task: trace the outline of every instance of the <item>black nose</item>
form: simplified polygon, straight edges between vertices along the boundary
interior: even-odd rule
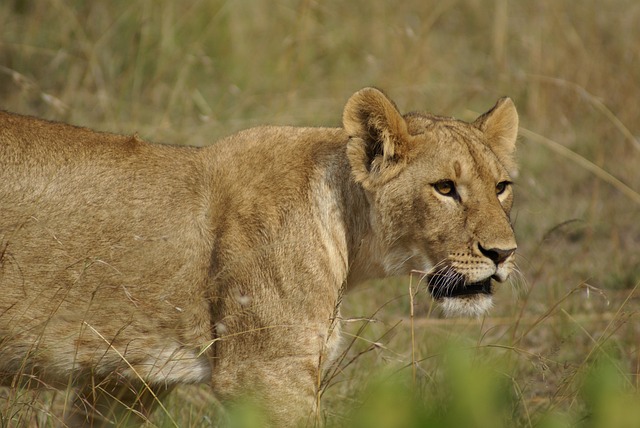
[[[485,249],[482,245],[478,245],[479,248],[482,254],[493,261],[497,265],[503,263],[509,256],[515,252],[516,248],[509,249],[505,249],[495,248]]]

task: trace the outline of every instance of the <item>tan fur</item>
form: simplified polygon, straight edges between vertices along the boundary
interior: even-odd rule
[[[449,312],[478,313],[489,306],[490,294],[447,295],[443,291],[460,290],[492,277],[504,282],[511,270],[515,241],[508,217],[512,199],[511,186],[498,196],[495,187],[516,171],[513,159],[518,117],[510,99],[500,100],[495,108],[472,124],[422,113],[400,114],[394,104],[378,90],[366,88],[354,94],[344,107],[344,128],[261,127],[241,132],[203,149],[152,144],[133,137],[108,134],[0,111],[0,380],[5,384],[79,385],[78,401],[66,417],[71,425],[120,423],[123,413],[109,396],[115,395],[140,413],[147,413],[154,396],[179,383],[210,382],[223,402],[252,397],[265,408],[273,426],[293,426],[313,420],[320,371],[332,360],[339,343],[338,307],[343,289],[368,278],[405,274],[417,269],[429,273],[431,290]],[[459,194],[457,199],[437,192],[433,184],[451,179]],[[506,260],[491,261],[496,249],[507,251]]]

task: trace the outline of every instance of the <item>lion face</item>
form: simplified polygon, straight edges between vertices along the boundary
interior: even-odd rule
[[[355,94],[345,108],[345,128],[351,137],[348,153],[355,180],[363,185],[370,201],[372,227],[380,244],[382,264],[387,275],[405,274],[415,271],[424,272],[432,296],[439,301],[447,314],[481,315],[491,306],[493,286],[492,281],[504,282],[513,269],[516,243],[509,217],[513,199],[511,176],[517,172],[513,158],[518,124],[517,112],[509,99],[500,99],[495,107],[472,123],[420,113],[412,113],[402,116],[391,102],[378,90],[368,89]]]

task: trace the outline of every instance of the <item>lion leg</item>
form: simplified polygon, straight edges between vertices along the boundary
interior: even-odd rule
[[[96,386],[86,386],[77,392],[76,398],[71,408],[65,416],[64,421],[67,427],[118,427],[139,426],[146,421],[158,402],[169,393],[171,388],[164,387],[160,388],[149,388],[143,386],[136,388],[129,384],[115,383],[102,383]]]
[[[213,378],[214,390],[227,410],[225,417],[230,420],[230,425],[243,426],[246,415],[253,414],[258,422],[258,426],[284,428],[312,427],[317,426],[318,390],[318,358],[278,358],[270,361],[258,360],[248,360],[224,367],[220,367]]]

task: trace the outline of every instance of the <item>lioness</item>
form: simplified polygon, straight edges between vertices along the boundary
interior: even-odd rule
[[[491,305],[492,279],[503,282],[512,270],[516,243],[509,219],[518,117],[512,101],[506,97],[472,123],[421,113],[400,114],[395,104],[377,89],[365,88],[355,93],[345,105],[342,128],[261,127],[242,131],[204,149],[151,144],[135,136],[114,135],[0,111],[0,381],[5,385],[78,385],[78,397],[65,416],[68,426],[114,425],[146,412],[159,394],[177,384],[209,382],[223,402],[251,396],[265,411],[273,427],[297,426],[312,421],[322,369],[331,363],[340,342],[339,307],[343,289],[369,278],[408,274],[414,269],[427,273],[428,288],[448,313],[481,314]]]

